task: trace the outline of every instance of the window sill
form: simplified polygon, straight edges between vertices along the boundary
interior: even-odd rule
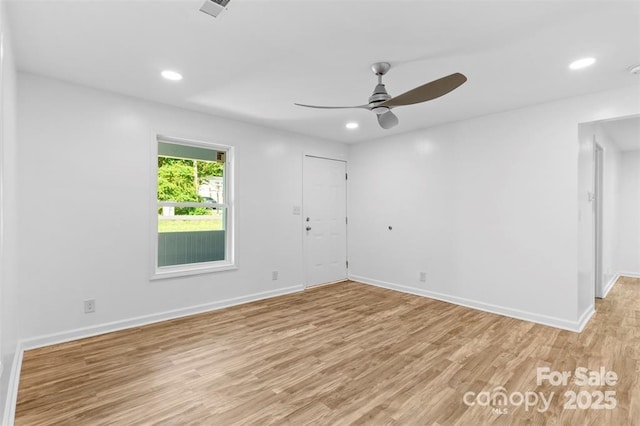
[[[168,267],[161,270],[157,269],[150,278],[151,281],[165,279],[182,277],[205,274],[220,272],[225,271],[236,270],[239,268],[234,264],[224,264],[201,266],[185,266],[183,265],[175,267]]]

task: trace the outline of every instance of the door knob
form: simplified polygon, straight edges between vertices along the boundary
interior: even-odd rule
[[[312,228],[309,226],[307,226],[306,229],[308,231],[310,231]]]

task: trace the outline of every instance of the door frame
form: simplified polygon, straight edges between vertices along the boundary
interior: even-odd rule
[[[304,205],[305,207],[305,183],[304,179],[305,173],[305,159],[308,157],[324,160],[342,162],[345,166],[345,172],[348,176],[348,163],[347,159],[309,153],[303,152],[301,158],[301,180],[302,184],[301,193],[302,193],[301,200],[300,233],[302,240],[302,254],[303,284],[304,289],[326,285],[333,284],[342,280],[319,284],[309,285],[309,276],[306,259],[308,247],[305,226],[306,228]],[[348,248],[348,219],[345,228],[345,251],[347,258],[346,278],[348,279],[349,275],[348,264],[348,257],[349,253]],[[345,213],[348,218],[348,178],[345,181]]]
[[[599,144],[594,135],[594,154],[593,159],[594,171],[593,175],[594,179],[593,187],[594,193],[594,201],[593,205],[594,211],[594,277],[595,296],[602,299],[604,290],[603,251],[603,216],[604,194],[604,148]]]

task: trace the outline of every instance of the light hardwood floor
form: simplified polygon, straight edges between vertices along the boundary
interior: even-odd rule
[[[316,288],[300,293],[25,352],[22,369],[16,416],[16,425],[257,424],[390,424],[479,425],[483,424],[640,425],[640,279],[621,278],[606,300],[596,301],[597,313],[583,332],[579,334],[486,313],[424,298],[349,282]],[[499,385],[508,392],[556,393],[547,412],[507,405],[508,414],[493,413],[491,407],[463,404],[465,392],[493,391]],[[596,370],[602,366],[620,376],[617,386],[591,387],[536,385],[536,367],[570,372],[581,366]],[[617,406],[614,410],[563,409],[564,391],[616,391]]]

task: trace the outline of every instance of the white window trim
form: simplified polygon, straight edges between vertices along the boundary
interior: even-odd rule
[[[235,258],[235,232],[236,214],[234,206],[235,202],[235,178],[234,147],[227,145],[166,136],[158,134],[154,140],[152,152],[151,181],[152,185],[150,208],[151,222],[151,274],[150,279],[155,280],[212,273],[237,269]],[[225,260],[162,267],[158,267],[158,218],[157,211],[158,205],[172,206],[190,204],[194,207],[201,207],[202,203],[188,203],[158,202],[157,198],[158,172],[157,162],[159,141],[226,152],[224,169],[225,177],[225,203],[221,204],[213,203],[207,205],[207,207],[223,207],[227,209],[226,213]]]

